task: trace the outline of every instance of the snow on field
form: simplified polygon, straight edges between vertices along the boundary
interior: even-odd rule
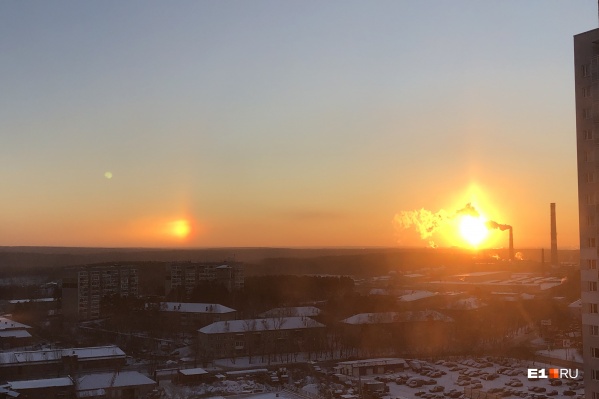
[[[584,358],[580,355],[576,349],[572,348],[566,348],[564,349],[543,350],[537,351],[537,354],[548,357],[577,362],[582,363]]]

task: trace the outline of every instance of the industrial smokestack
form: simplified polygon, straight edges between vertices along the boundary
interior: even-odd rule
[[[557,238],[556,223],[556,203],[550,203],[551,223],[551,266],[557,266],[558,264]]]
[[[498,229],[502,231],[509,230],[509,259],[512,260],[514,259],[513,235],[513,227],[510,225],[504,224],[500,224],[494,221],[488,221],[485,226],[489,229]]]
[[[541,251],[541,263],[542,267],[543,267],[545,263],[544,248],[542,248]]]
[[[513,236],[513,227],[511,226],[509,226],[509,257],[510,261],[513,261],[514,259],[514,255]]]

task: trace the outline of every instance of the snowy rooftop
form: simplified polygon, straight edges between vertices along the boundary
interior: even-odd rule
[[[33,302],[31,303],[42,302],[53,302],[58,301],[54,298],[39,298],[37,299],[19,299],[9,300],[8,302],[11,304],[17,304],[28,303]]]
[[[311,306],[305,306],[303,307],[288,307],[278,308],[272,309],[260,315],[262,317],[269,318],[267,317],[290,316],[299,316],[312,317],[317,316],[322,312],[318,308]]]
[[[196,375],[201,375],[208,374],[208,372],[202,368],[191,368],[193,369],[189,369],[179,370],[179,374],[180,373],[187,376]]]
[[[399,296],[398,301],[403,302],[411,302],[420,300],[431,297],[437,295],[436,293],[428,291],[419,290],[416,290],[412,291],[407,291],[403,293],[403,294]]]
[[[436,311],[427,310],[425,311],[391,312],[375,313],[367,313],[357,314],[342,321],[343,323],[356,325],[359,324],[385,324],[405,322],[434,321],[453,322],[453,319]]]
[[[406,363],[404,359],[398,358],[377,358],[373,359],[360,360],[340,362],[339,361],[338,366],[342,366],[347,365],[354,367],[379,366],[384,365],[396,365],[400,364],[405,365]]]
[[[31,334],[25,330],[19,330],[21,329],[17,330],[0,330],[0,338],[30,338]]]
[[[21,390],[32,389],[36,389],[54,387],[64,387],[73,386],[73,381],[68,377],[62,377],[60,378],[43,379],[33,380],[25,380],[8,382],[10,388],[17,391]]]
[[[8,385],[8,384],[4,385],[0,385],[0,397],[15,398],[16,398],[20,395],[18,392],[12,391]]]
[[[88,360],[100,358],[114,358],[125,357],[125,353],[119,348],[115,346],[105,346],[103,347],[93,347],[34,351],[4,352],[0,352],[0,366],[4,365],[8,366],[18,364],[39,362],[60,361],[65,356],[77,356],[79,360]]]
[[[198,330],[200,332],[206,334],[213,334],[233,332],[237,333],[241,332],[256,331],[281,330],[315,328],[324,327],[324,325],[306,317],[284,317],[280,318],[268,318],[241,320],[221,321],[213,323]]]
[[[4,317],[0,316],[0,331],[15,329],[27,329],[32,328],[32,327],[12,320],[6,317]]]
[[[116,372],[91,374],[82,376],[77,379],[78,383],[78,390],[82,391],[103,389],[107,389],[113,387],[127,387],[145,385],[156,385],[155,381],[136,371],[123,371],[114,373]]]
[[[457,310],[472,310],[481,308],[487,306],[486,304],[482,302],[479,298],[475,297],[469,297],[467,298],[463,298],[456,301],[448,305],[446,309]]]
[[[569,308],[577,309],[582,308],[582,303],[581,299],[579,299],[573,302],[568,305]]]
[[[226,313],[235,312],[235,310],[231,308],[219,304],[197,303],[166,302],[162,302],[160,305],[160,309],[163,311],[173,312],[196,313]]]

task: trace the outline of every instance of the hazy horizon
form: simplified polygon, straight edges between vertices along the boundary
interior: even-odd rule
[[[549,248],[549,202],[557,203],[557,230],[560,249],[579,246],[575,137],[573,35],[598,27],[596,1],[567,2],[537,0],[525,2],[419,2],[415,1],[339,2],[144,2],[0,2],[0,72],[5,79],[0,100],[0,178],[4,184],[0,204],[0,244],[11,246],[178,248],[327,248],[459,246],[507,247],[507,232],[478,225],[467,227],[454,215],[470,203],[483,220],[513,226],[515,248]],[[398,224],[398,216],[423,209],[441,220],[428,234]]]

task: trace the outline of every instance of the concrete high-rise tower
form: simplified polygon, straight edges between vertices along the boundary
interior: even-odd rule
[[[576,112],[576,126],[579,208],[581,285],[583,350],[585,385],[585,397],[589,399],[599,399],[599,299],[597,266],[598,254],[599,226],[598,222],[599,168],[599,28],[574,36],[575,90]]]
[[[551,202],[550,207],[550,214],[551,220],[550,225],[551,231],[551,266],[558,266],[558,259],[557,240],[556,217],[556,204]]]

